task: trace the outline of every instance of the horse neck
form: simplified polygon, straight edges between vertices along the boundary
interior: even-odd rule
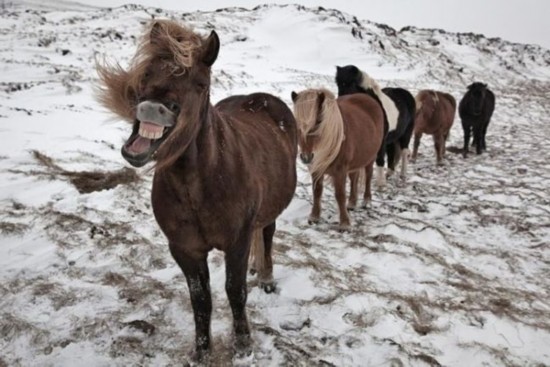
[[[198,143],[205,140],[205,135],[215,116],[215,111],[209,100],[209,96],[207,96],[196,116],[184,121],[185,126],[173,132],[174,136],[170,142],[170,146],[167,148],[168,152],[158,161],[156,169],[158,172],[163,171],[176,171],[180,177],[187,177],[187,172],[181,172],[182,170],[191,171],[196,168],[201,156],[198,151]],[[193,116],[193,112],[185,115],[184,120],[190,116]]]

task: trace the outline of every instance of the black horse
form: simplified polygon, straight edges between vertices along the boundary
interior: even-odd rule
[[[486,83],[475,82],[468,86],[468,90],[460,102],[459,107],[459,114],[462,121],[462,125],[464,133],[464,147],[463,154],[465,158],[468,153],[470,136],[473,131],[473,144],[476,148],[476,153],[479,154],[486,150],[486,145],[485,138],[488,126],[495,107],[495,97],[492,91],[488,88]]]
[[[352,64],[344,67],[337,66],[336,81],[339,96],[356,93],[366,93],[376,99],[381,105],[384,112],[385,122],[385,130],[384,139],[377,155],[376,163],[378,168],[377,181],[379,186],[384,186],[385,180],[383,173],[385,154],[387,153],[389,174],[393,173],[395,166],[401,156],[401,177],[406,177],[408,158],[408,147],[413,133],[416,108],[414,97],[407,90],[400,88],[380,88],[376,81]]]

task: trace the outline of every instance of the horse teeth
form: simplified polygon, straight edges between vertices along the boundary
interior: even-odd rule
[[[149,131],[145,128],[140,127],[138,134],[141,136],[148,139],[158,139],[162,137],[163,133],[162,131],[154,132],[156,131]]]

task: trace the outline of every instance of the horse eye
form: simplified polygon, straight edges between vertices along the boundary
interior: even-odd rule
[[[170,109],[170,110],[176,114],[178,114],[180,110],[180,105],[175,102],[170,102],[165,105]]]

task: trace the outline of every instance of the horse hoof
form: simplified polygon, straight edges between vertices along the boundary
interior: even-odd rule
[[[242,335],[236,336],[233,344],[233,348],[236,356],[240,358],[246,357],[252,354],[252,343],[250,335],[246,334],[247,335]]]
[[[209,350],[207,349],[197,349],[191,354],[190,358],[191,362],[202,364],[208,362],[209,356]]]
[[[310,225],[314,225],[319,223],[319,218],[311,218],[311,216],[308,220],[308,224]]]
[[[275,292],[276,290],[276,283],[272,281],[270,282],[260,282],[260,287],[266,294],[270,294]]]
[[[351,205],[353,206],[348,205],[347,208],[348,211],[354,211],[356,207],[356,205]]]
[[[351,228],[350,224],[340,224],[338,227],[338,231],[342,233],[345,232],[349,232]]]

